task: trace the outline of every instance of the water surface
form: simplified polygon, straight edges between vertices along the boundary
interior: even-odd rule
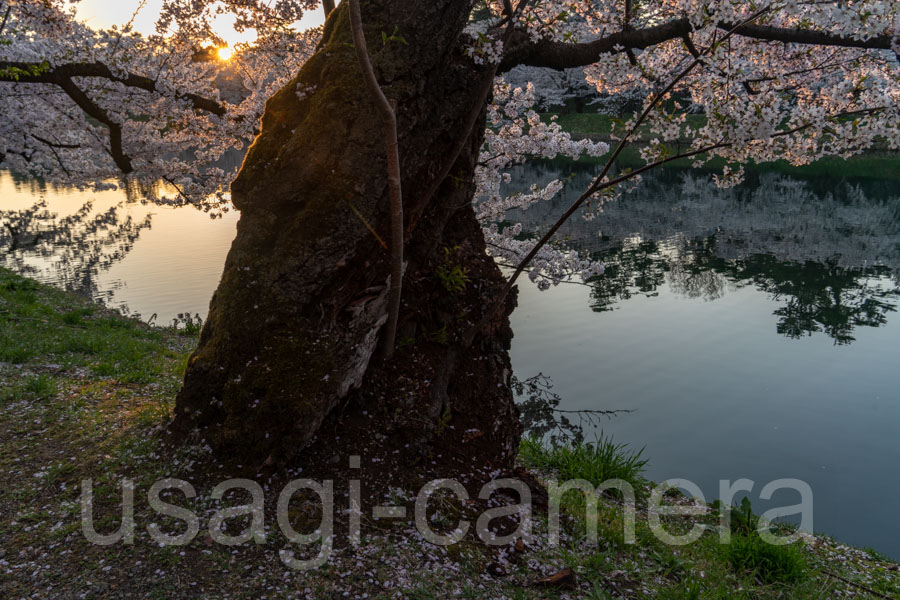
[[[751,176],[747,184],[732,190],[717,190],[705,176],[671,169],[647,178],[637,190],[608,205],[594,221],[575,220],[564,231],[571,245],[607,264],[604,276],[585,285],[569,282],[542,293],[527,281],[520,286],[519,306],[513,315],[512,365],[520,379],[542,372],[551,378],[567,409],[631,409],[602,425],[616,440],[645,448],[652,480],[685,477],[699,484],[709,500],[716,497],[720,479],[752,478],[755,502],[763,484],[782,477],[803,479],[813,488],[815,528],[850,543],[872,547],[900,559],[900,472],[900,327],[895,310],[900,302],[897,274],[900,267],[900,193],[894,180],[804,180],[769,174]],[[214,220],[196,210],[153,207],[140,203],[140,190],[90,192],[43,186],[0,173],[0,209],[18,232],[0,231],[2,263],[32,276],[163,323],[185,312],[205,314],[236,227],[236,213]],[[560,177],[569,180],[568,191],[554,201],[513,216],[538,232],[586,185],[591,171],[580,166],[536,164],[520,168],[511,187]],[[779,507],[798,501],[794,494],[775,496]]]
[[[892,181],[806,181],[770,174],[751,177],[747,184],[733,190],[718,190],[704,177],[682,171],[668,171],[653,177],[632,193],[608,205],[593,221],[575,220],[562,231],[574,246],[607,263],[605,275],[587,285],[564,284],[542,293],[532,285],[521,285],[519,307],[513,314],[512,362],[519,377],[541,372],[551,378],[566,409],[630,409],[602,426],[618,440],[645,449],[651,479],[686,478],[699,484],[709,500],[717,496],[720,480],[750,479],[757,483],[750,495],[757,507],[788,506],[800,501],[796,493],[777,494],[771,503],[758,502],[761,487],[776,478],[798,478],[811,485],[814,496],[814,528],[843,540],[900,557],[900,515],[896,510],[900,487],[900,328],[895,310],[900,303],[897,275],[900,264],[900,191]],[[524,219],[535,231],[564,209],[587,184],[588,173],[577,171],[571,191],[550,203],[511,217]],[[521,182],[570,176],[571,168],[529,164],[518,173]]]

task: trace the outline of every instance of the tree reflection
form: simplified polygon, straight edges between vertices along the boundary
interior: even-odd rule
[[[773,299],[785,301],[785,305],[775,310],[774,314],[779,317],[777,328],[779,333],[791,338],[798,338],[822,331],[838,344],[848,344],[855,339],[852,333],[859,326],[876,327],[886,324],[888,312],[896,312],[900,290],[890,279],[890,271],[885,267],[847,268],[837,265],[835,261],[795,263],[782,262],[770,255],[757,255],[741,261],[722,261],[721,272],[734,281],[750,283],[772,295]]]
[[[595,311],[608,311],[634,296],[657,296],[663,288],[691,299],[717,300],[731,288],[754,286],[780,304],[774,311],[777,333],[794,339],[822,332],[839,344],[852,343],[856,327],[881,327],[900,302],[900,201],[894,189],[867,182],[804,180],[776,174],[751,175],[743,186],[724,190],[716,188],[706,177],[671,169],[647,178],[636,190],[607,205],[594,221],[572,221],[562,232],[571,246],[606,264],[605,274],[590,281],[590,304]],[[539,164],[522,167],[519,177],[542,184],[554,178],[570,178],[578,190],[589,172],[558,165]],[[555,201],[509,216],[538,230],[572,200],[564,194]]]
[[[655,242],[631,242],[595,254],[595,259],[605,261],[607,268],[605,275],[589,281],[591,306],[597,312],[613,310],[617,303],[636,295],[655,296],[665,284],[671,292],[691,298],[713,300],[722,297],[728,288],[751,286],[770,295],[773,300],[785,303],[772,313],[778,317],[777,333],[795,339],[821,332],[833,339],[836,344],[848,344],[855,340],[853,332],[857,327],[877,327],[887,323],[887,314],[896,311],[900,298],[900,289],[887,266],[850,268],[838,265],[835,260],[798,262],[781,260],[771,254],[757,254],[739,259],[724,259],[716,255],[716,237],[674,245]]]
[[[592,280],[591,299],[591,306],[596,311],[612,310],[618,302],[629,299],[635,295],[655,296],[659,287],[664,284],[668,266],[661,256],[658,242],[644,242],[626,243],[620,248],[599,253],[594,256],[595,260],[601,260],[606,265],[604,276]]]
[[[97,280],[99,274],[124,258],[131,249],[143,230],[151,227],[151,215],[137,222],[129,215],[121,216],[122,203],[103,212],[94,214],[92,201],[85,203],[73,214],[60,218],[58,214],[48,209],[46,200],[41,200],[27,209],[0,211],[0,265],[43,281],[49,281],[67,290],[95,299],[108,299],[113,295],[114,289],[100,290]]]

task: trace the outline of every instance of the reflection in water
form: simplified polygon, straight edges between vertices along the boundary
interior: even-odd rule
[[[853,330],[861,326],[876,327],[886,324],[888,313],[896,311],[900,290],[891,279],[889,270],[885,267],[850,268],[840,266],[830,259],[823,263],[812,262],[800,263],[779,261],[771,255],[757,254],[744,260],[726,261],[716,258],[709,268],[727,275],[730,280],[754,285],[770,294],[774,299],[784,301],[785,305],[773,311],[778,318],[777,331],[790,338],[796,338],[822,331],[840,345],[854,341]]]
[[[662,287],[688,298],[715,300],[738,288],[752,286],[776,301],[777,332],[793,339],[822,332],[839,344],[853,342],[855,328],[882,326],[900,302],[900,198],[892,184],[876,181],[856,184],[801,180],[775,174],[751,175],[743,185],[722,191],[705,176],[688,171],[662,170],[648,175],[637,189],[606,205],[603,214],[592,222],[574,218],[561,232],[573,246],[606,264],[606,274],[589,282],[591,307],[598,312],[612,310],[633,296],[657,296]],[[111,304],[113,293],[120,308],[133,302],[168,318],[185,311],[204,314],[211,289],[197,290],[198,299],[186,298],[189,288],[196,288],[197,271],[215,283],[233,230],[197,218],[195,211],[160,209],[156,217],[169,219],[154,250],[157,256],[177,244],[192,258],[190,264],[170,258],[176,269],[161,267],[161,258],[154,261],[167,280],[138,282],[131,268],[124,278],[136,288],[141,283],[159,298],[158,286],[169,290],[173,307],[157,308],[155,299],[129,298],[119,290],[123,280],[100,277],[128,255],[154,216],[139,202],[148,191],[132,184],[114,192],[86,193],[47,186],[1,173],[0,265]],[[571,164],[532,163],[518,168],[510,187],[565,178],[569,183],[558,198],[509,215],[534,231],[546,226],[590,181],[593,169]],[[202,265],[197,253],[209,254]],[[175,295],[184,299],[176,308]]]
[[[897,350],[900,345],[900,324],[889,314],[897,303],[897,275],[900,264],[900,204],[895,183],[850,184],[763,175],[734,190],[717,190],[698,176],[667,170],[646,179],[635,191],[606,206],[604,215],[592,222],[572,221],[564,233],[580,248],[607,262],[606,276],[586,286],[565,285],[543,293],[524,283],[511,322],[516,335],[511,350],[512,365],[522,380],[541,371],[553,379],[562,410],[634,409],[600,425],[618,441],[646,448],[652,480],[685,477],[700,484],[709,498],[715,497],[719,479],[751,478],[760,485],[779,477],[799,477],[815,489],[816,527],[846,541],[900,556],[900,538],[885,524],[897,521],[891,502],[870,502],[865,510],[851,510],[861,498],[896,498],[900,485],[892,474],[900,462]],[[0,171],[0,207],[10,219],[24,219],[40,197],[48,204],[35,210],[58,214],[56,225],[92,200],[91,213],[68,231],[84,231],[89,258],[73,252],[56,273],[42,253],[80,237],[46,233],[44,241],[20,234],[30,228],[14,224],[18,239],[4,226],[3,259],[19,270],[35,269],[59,285],[88,280],[98,295],[117,290],[111,302],[168,322],[179,313],[205,313],[235,231],[237,216],[234,211],[215,221],[197,210],[153,207],[153,228],[142,227],[150,208],[129,200],[129,191],[82,192],[18,181]],[[562,212],[567,197],[551,205],[537,204],[520,216],[535,231]],[[519,180],[550,180],[573,168],[530,164],[519,172]],[[772,333],[773,302],[781,333],[794,337],[822,331],[799,342]],[[590,173],[576,173],[568,189],[583,189]],[[118,219],[92,226],[92,220],[113,208]],[[52,218],[39,226],[53,232]]]
[[[822,331],[840,345],[852,342],[855,327],[883,325],[900,300],[898,277],[900,262],[900,198],[878,184],[866,186],[847,183],[821,190],[807,182],[775,174],[758,175],[736,188],[720,190],[707,178],[687,172],[662,171],[647,177],[638,189],[605,206],[602,215],[593,221],[573,220],[562,231],[572,246],[606,264],[605,274],[590,281],[592,308],[597,311],[613,310],[618,303],[635,295],[656,296],[663,285],[685,297],[717,300],[730,289],[753,285],[781,304],[775,311],[778,332],[793,339]],[[560,212],[590,181],[589,170],[570,175],[569,194],[510,216],[536,231]],[[566,178],[567,168],[545,164],[522,166],[513,184]]]
[[[145,203],[148,190],[139,185],[118,183],[115,189],[85,190],[69,186],[47,185],[39,181],[16,177],[6,171],[0,171],[0,265],[81,294],[135,316],[157,314],[156,322],[169,322],[180,313],[205,314],[208,303],[219,279],[229,244],[234,236],[237,215],[233,211],[211,220],[209,214],[190,208],[176,208]]]
[[[779,478],[797,478],[809,484],[814,492],[815,529],[900,559],[900,541],[894,504],[865,499],[899,497],[900,483],[892,474],[899,463],[900,373],[896,367],[900,335],[900,319],[890,313],[898,306],[898,269],[900,265],[900,192],[896,182],[878,181],[860,184],[832,178],[803,180],[770,174],[758,176],[737,189],[719,190],[694,173],[668,170],[648,176],[639,188],[604,207],[604,212],[592,221],[574,220],[562,233],[572,245],[608,263],[605,275],[584,285],[562,285],[545,293],[523,283],[513,315],[512,366],[521,380],[541,371],[553,380],[562,410],[631,409],[585,435],[612,435],[616,442],[647,450],[649,479],[685,478],[698,484],[708,500],[718,497],[720,481],[753,480],[753,503],[762,511],[795,503],[793,494],[763,502],[758,496],[764,484]],[[519,215],[531,230],[540,231],[569,205],[571,197],[533,206]],[[512,184],[568,177],[573,165],[527,165]],[[579,168],[567,187],[574,193],[584,189],[590,176]]]
[[[60,218],[59,213],[49,210],[47,201],[42,199],[24,210],[0,210],[0,265],[43,281],[50,281],[64,289],[95,299],[110,298],[114,290],[100,290],[97,281],[99,275],[124,258],[132,248],[143,230],[151,227],[151,214],[136,222],[131,215],[121,216],[121,203],[97,214],[93,209],[93,202],[87,201],[74,213]]]
[[[655,242],[627,240],[619,247],[596,252],[594,257],[607,265],[604,275],[591,281],[591,307],[598,312],[614,309],[617,303],[636,294],[655,296],[661,286],[667,285],[670,290],[685,297],[715,300],[723,297],[727,290],[752,285],[784,304],[775,310],[778,333],[795,339],[821,331],[840,344],[853,342],[853,329],[860,326],[876,327],[886,323],[888,313],[895,311],[900,300],[900,290],[892,279],[890,270],[883,266],[853,268],[838,265],[835,258],[819,262],[811,261],[799,262],[779,260],[774,254],[754,254],[738,259],[724,259],[717,255],[717,237],[713,237],[681,244],[676,248]]]

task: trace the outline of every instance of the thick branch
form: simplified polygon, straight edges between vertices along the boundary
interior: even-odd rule
[[[500,72],[505,72],[517,65],[524,65],[564,69],[589,65],[597,61],[601,55],[633,49],[643,49],[677,38],[682,38],[693,31],[688,19],[677,19],[652,27],[618,32],[590,42],[574,43],[543,41],[534,44],[523,42],[528,38],[523,32],[519,36],[520,44],[513,44],[501,63]],[[890,49],[890,36],[881,36],[864,40],[849,38],[827,32],[756,25],[739,25],[719,22],[718,27],[724,30],[733,31],[734,35],[761,40],[812,45],[849,47],[869,49]]]
[[[519,64],[523,65],[554,68],[559,70],[593,64],[603,54],[619,52],[625,49],[643,49],[685,35],[691,31],[690,22],[686,19],[678,19],[657,26],[641,29],[618,32],[590,42],[580,43],[571,43],[551,41],[543,41],[536,43],[525,43],[520,45],[513,42],[500,65],[499,72],[505,72]],[[524,32],[520,32],[518,36],[520,40],[528,39]]]
[[[889,36],[881,36],[863,40],[845,37],[828,32],[802,29],[781,28],[772,26],[750,24],[746,25],[741,25],[726,23],[719,23],[718,28],[727,30],[734,29],[736,35],[760,40],[809,45],[832,46],[872,49],[891,49],[891,41]]]
[[[90,63],[74,63],[59,65],[36,74],[28,74],[29,70],[37,65],[33,63],[13,62],[0,61],[0,73],[5,69],[15,69],[20,72],[13,81],[20,83],[46,83],[60,85],[60,81],[74,77],[97,77],[120,83],[129,87],[138,88],[150,92],[157,92],[156,83],[152,78],[130,73],[123,77],[115,75],[107,65],[98,62]],[[180,93],[175,96],[180,99],[189,100],[196,109],[201,110],[220,116],[225,115],[226,109],[221,103],[192,93]]]
[[[112,120],[106,112],[101,108],[82,90],[70,79],[63,78],[56,82],[76,104],[89,116],[104,124],[109,129],[110,145],[109,152],[118,168],[125,174],[131,173],[133,169],[130,158],[124,152],[122,144],[122,129],[121,125]]]

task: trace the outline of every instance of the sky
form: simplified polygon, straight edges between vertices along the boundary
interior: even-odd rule
[[[131,19],[140,4],[140,0],[117,0],[113,3],[109,0],[82,0],[76,4],[78,18],[94,28],[107,28],[114,24],[123,25]],[[154,24],[162,5],[162,0],[147,0],[144,6],[135,18],[134,27],[137,31],[146,34],[154,32]],[[236,33],[231,25],[233,20],[224,16],[216,23],[220,26],[218,32],[230,45],[243,41],[249,41],[253,38],[251,32]],[[306,14],[300,24],[300,28],[305,28],[320,25],[325,17],[320,9]]]

